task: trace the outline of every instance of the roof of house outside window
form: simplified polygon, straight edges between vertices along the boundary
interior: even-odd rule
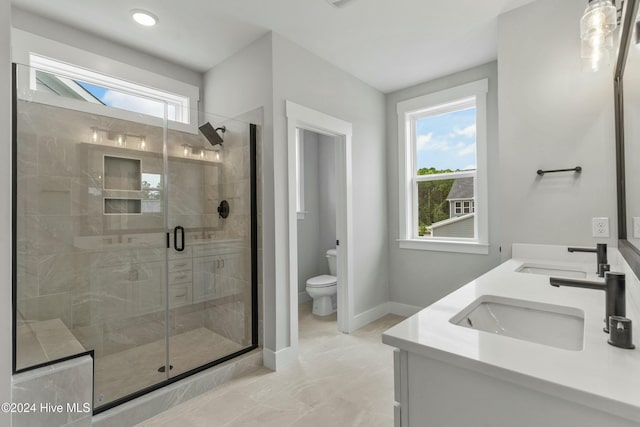
[[[45,92],[53,93],[57,95],[103,105],[105,104],[101,101],[90,92],[80,83],[72,79],[54,75],[52,74],[41,71],[36,71],[36,80],[37,90]]]
[[[447,197],[447,200],[455,200],[474,199],[474,178],[472,177],[456,178]]]

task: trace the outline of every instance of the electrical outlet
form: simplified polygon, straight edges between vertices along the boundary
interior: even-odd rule
[[[592,233],[593,237],[606,238],[610,237],[609,226],[609,218],[605,217],[598,217],[592,219]]]
[[[636,238],[640,238],[640,217],[633,217],[633,237]]]

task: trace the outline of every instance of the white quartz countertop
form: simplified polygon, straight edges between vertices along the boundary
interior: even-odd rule
[[[513,258],[507,261],[385,332],[382,339],[384,343],[421,356],[446,362],[608,412],[640,423],[640,313],[637,296],[640,284],[635,276],[630,277],[630,271],[615,248],[608,248],[611,271],[627,272],[627,316],[633,320],[633,342],[639,348],[627,351],[607,344],[608,334],[603,332],[605,304],[604,291],[565,287],[556,288],[549,285],[549,276],[516,272],[523,264],[571,267],[588,272],[586,280],[601,280],[595,274],[595,254],[568,254],[565,246],[514,245]],[[455,325],[449,320],[484,294],[576,308],[584,312],[584,348],[578,351],[557,348]]]

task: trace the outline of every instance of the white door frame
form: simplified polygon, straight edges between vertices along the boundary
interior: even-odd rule
[[[291,346],[297,350],[298,346],[298,260],[296,195],[296,129],[299,128],[334,137],[336,142],[336,232],[339,243],[337,254],[337,274],[338,290],[337,327],[340,332],[349,333],[354,323],[353,279],[352,218],[352,124],[342,120],[291,102],[286,100],[286,110],[288,134],[288,191],[289,269],[290,329]]]

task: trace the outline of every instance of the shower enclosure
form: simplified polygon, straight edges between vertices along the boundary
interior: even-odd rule
[[[177,124],[171,106],[152,99],[138,99],[140,113],[111,106],[103,100],[131,95],[112,91],[110,97],[98,97],[89,84],[64,76],[19,65],[14,67],[14,236],[14,372],[21,372],[92,351],[94,359],[94,413],[100,411],[257,348],[257,300],[256,125],[195,111],[182,112],[194,125]],[[203,137],[194,122],[210,123],[220,140]]]

